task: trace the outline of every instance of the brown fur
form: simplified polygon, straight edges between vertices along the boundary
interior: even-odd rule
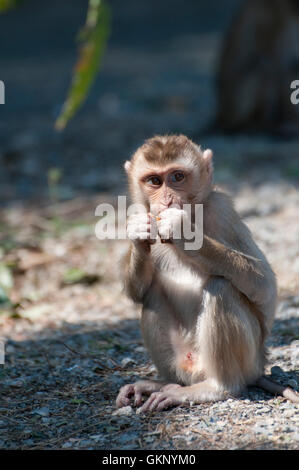
[[[193,142],[190,141],[186,136],[182,135],[173,135],[171,136],[156,136],[146,141],[139,150],[142,154],[147,162],[162,165],[173,162],[179,157],[183,155],[188,151],[194,158],[194,160],[198,159],[198,150]],[[138,154],[136,154],[135,158],[138,159]]]

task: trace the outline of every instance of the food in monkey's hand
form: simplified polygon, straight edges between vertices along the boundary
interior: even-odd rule
[[[161,243],[170,243],[170,240],[165,239],[161,238],[160,237]],[[161,219],[161,217],[157,216],[155,217],[156,221],[160,221]]]

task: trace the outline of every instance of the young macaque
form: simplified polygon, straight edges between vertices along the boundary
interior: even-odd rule
[[[144,380],[122,387],[116,401],[118,407],[127,406],[132,398],[142,412],[160,410],[177,405],[215,401],[238,395],[247,385],[256,384],[274,393],[279,393],[299,403],[299,396],[292,390],[273,383],[262,376],[265,363],[265,339],[270,330],[274,318],[276,299],[276,284],[275,277],[265,257],[253,240],[250,232],[234,209],[228,196],[213,187],[212,150],[202,151],[200,147],[183,135],[175,136],[157,136],[146,141],[125,165],[128,176],[132,200],[143,210],[130,216],[128,220],[127,231],[131,246],[124,260],[124,283],[127,294],[137,303],[142,304],[141,327],[145,343],[161,377],[161,381]],[[194,237],[201,228],[196,216],[196,205],[203,205],[203,234],[201,247],[188,246],[183,230],[178,230],[188,222],[187,204],[191,205],[191,221]],[[181,231],[181,237],[173,236]]]

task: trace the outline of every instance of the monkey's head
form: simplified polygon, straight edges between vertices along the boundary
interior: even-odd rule
[[[212,151],[208,149],[204,151],[184,135],[156,136],[148,140],[136,151],[131,160],[126,162],[124,166],[128,176],[131,196],[134,203],[141,203],[149,210],[150,205],[156,214],[172,206],[183,208],[183,204],[189,204],[202,203],[211,191],[213,174],[212,157]]]

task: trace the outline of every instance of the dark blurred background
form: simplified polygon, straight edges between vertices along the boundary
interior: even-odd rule
[[[31,200],[46,201],[49,195],[49,175],[58,168],[59,198],[66,199],[82,194],[125,191],[125,179],[122,167],[124,160],[147,138],[156,133],[185,133],[203,146],[214,148],[217,180],[230,185],[250,180],[253,185],[266,180],[298,180],[298,123],[299,107],[290,103],[290,82],[299,78],[299,8],[295,0],[232,0],[220,1],[144,0],[109,0],[112,17],[111,34],[100,72],[85,104],[63,132],[54,131],[54,123],[65,99],[77,53],[76,36],[86,17],[87,0],[75,0],[71,2],[27,0],[16,8],[0,16],[0,78],[6,85],[6,104],[0,106],[0,204]]]

